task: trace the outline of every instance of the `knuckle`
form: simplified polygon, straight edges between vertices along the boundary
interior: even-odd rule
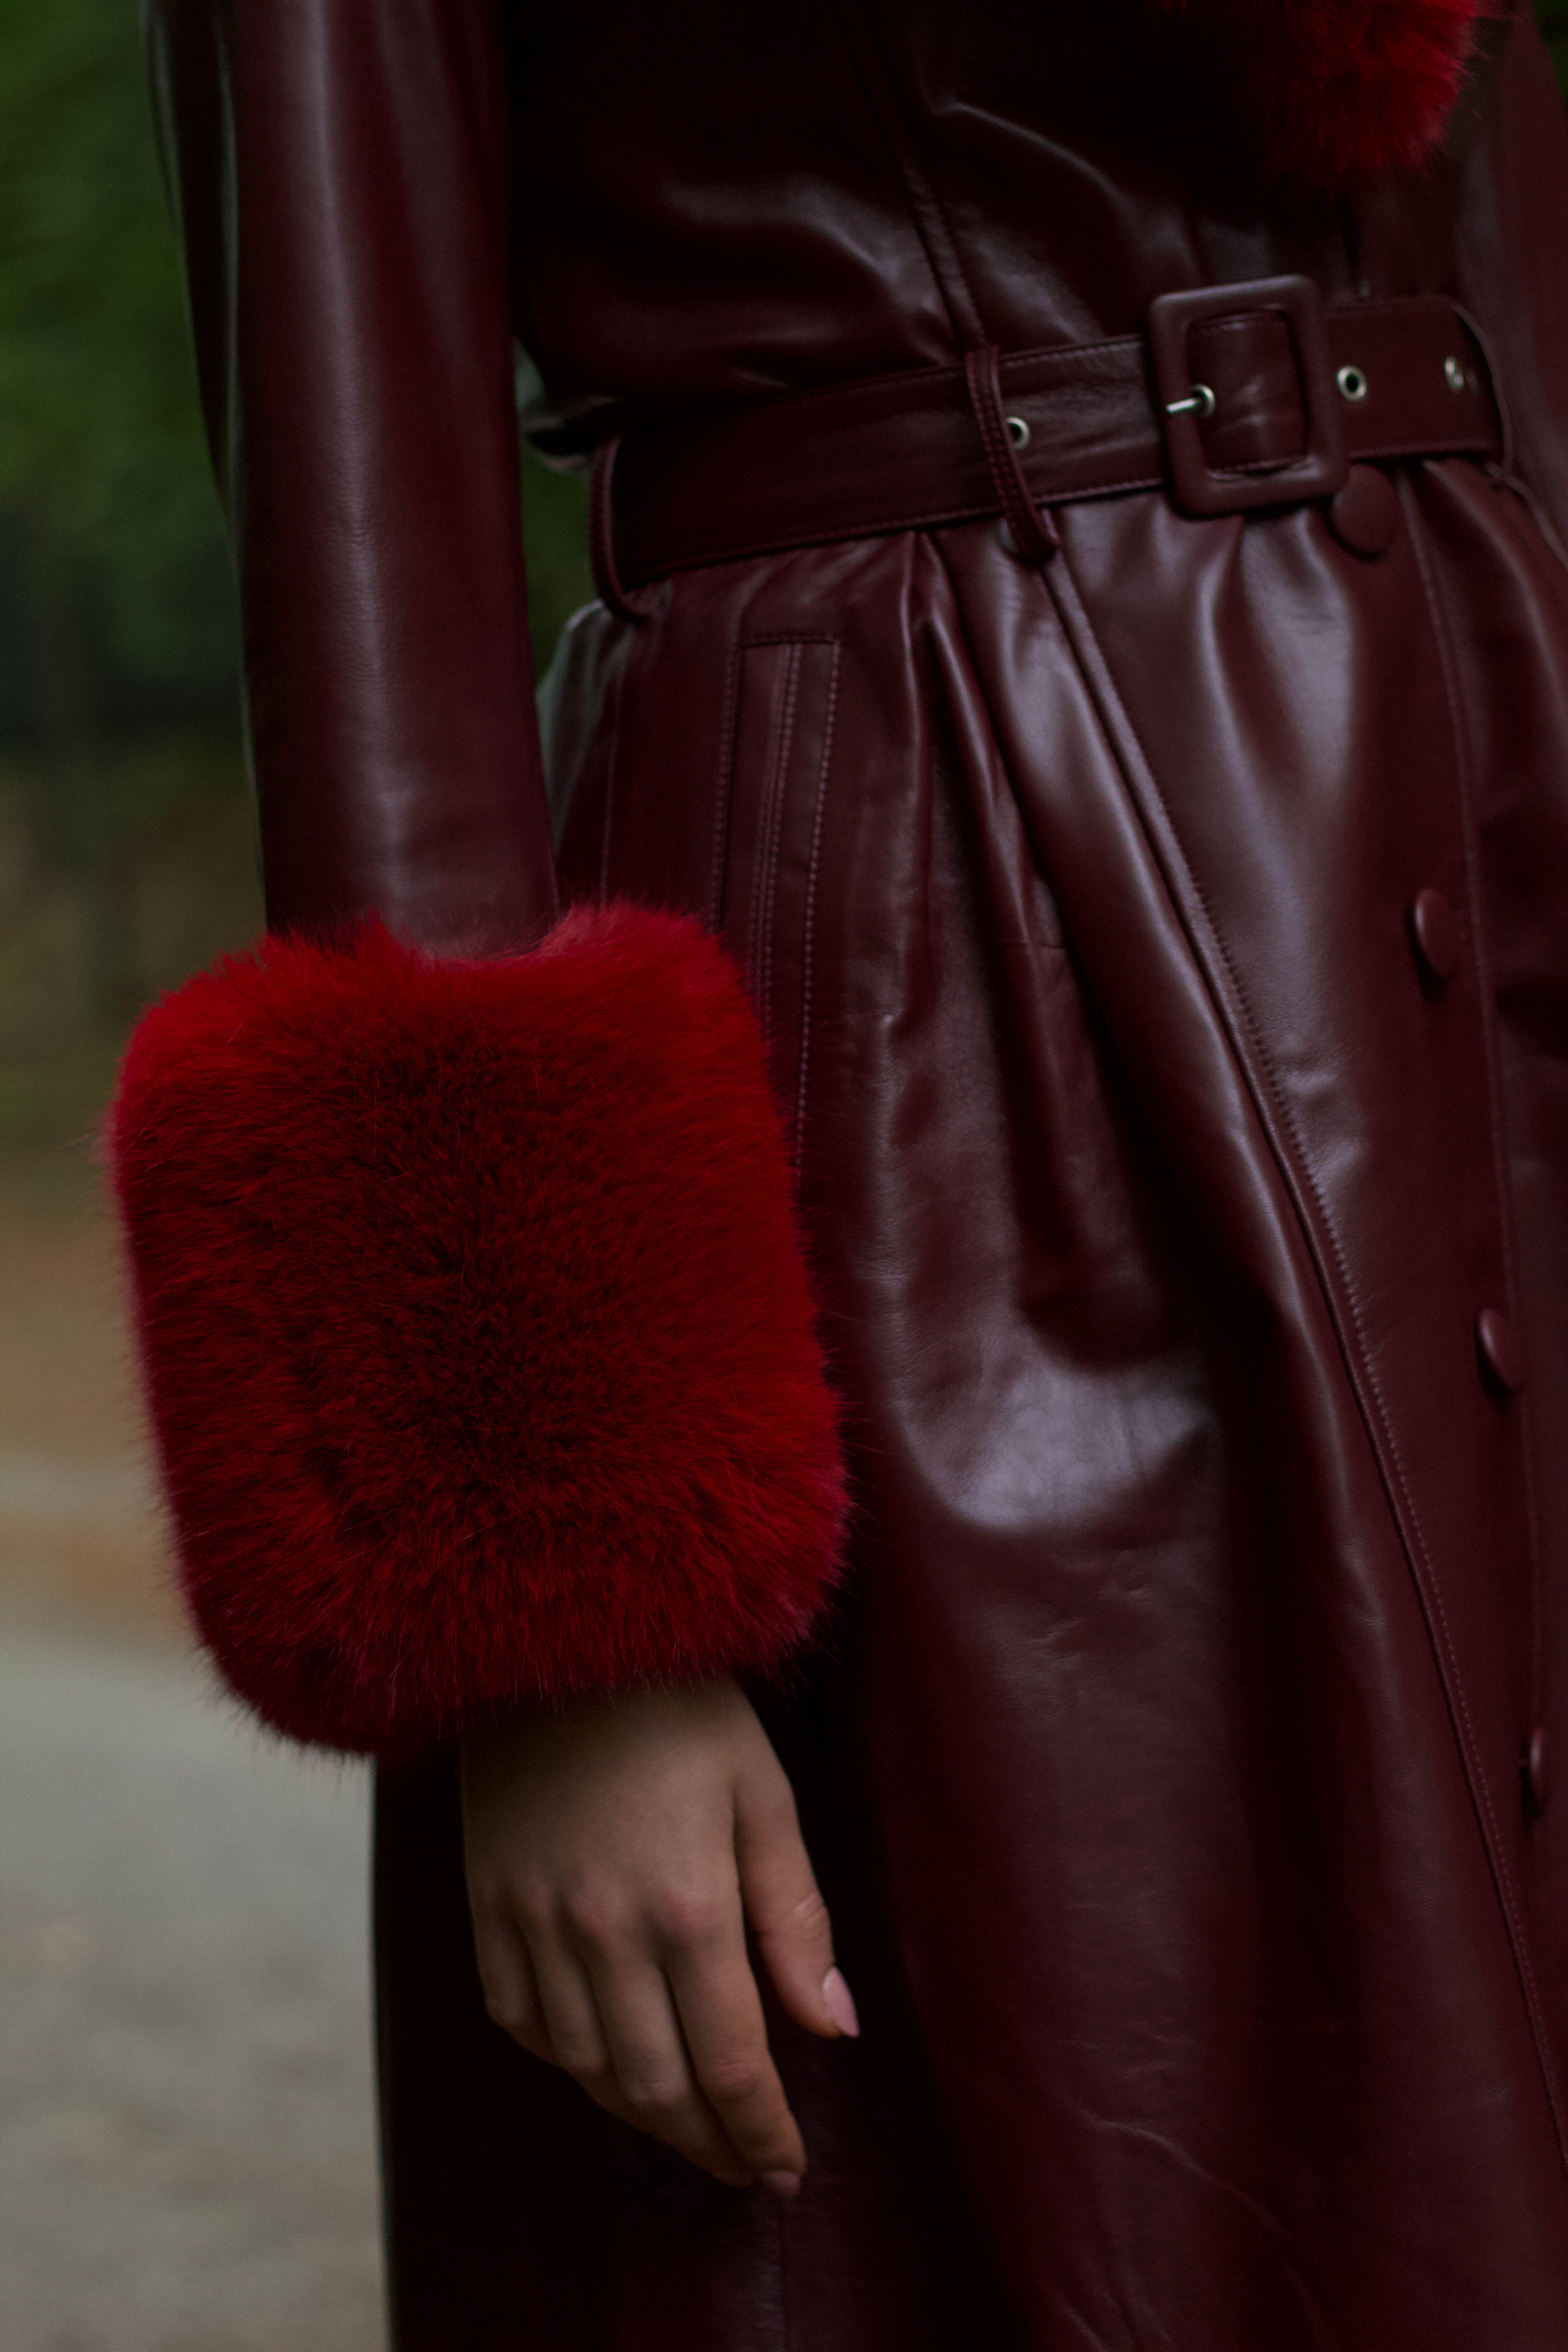
[[[629,1925],[629,1911],[624,1898],[616,1889],[599,1881],[583,1881],[571,1885],[562,1897],[561,1911],[571,1936],[584,1948],[599,1954],[610,1951],[625,1941]]]
[[[760,2173],[774,2169],[799,2170],[801,2154],[785,2128],[749,2128],[727,2118],[726,2134],[729,2144],[745,2165],[753,2171]]]
[[[519,1881],[511,1891],[510,1906],[518,1922],[528,1935],[534,1936],[548,1930],[553,1924],[555,1906],[550,1888],[543,1881],[531,1876]]]
[[[552,2054],[558,2066],[585,2086],[600,2081],[608,2073],[605,2054],[591,2037],[573,2032],[557,2032],[552,2035]]]
[[[750,2053],[719,2055],[706,2062],[699,2076],[704,2092],[716,2105],[752,2105],[763,2097],[771,2086],[771,2070]]]
[[[661,1890],[653,1906],[651,1923],[660,1942],[667,1946],[693,1948],[712,1944],[723,1932],[729,1915],[721,1891],[702,1885],[670,1885]]]
[[[784,1906],[759,1925],[758,1934],[775,1939],[782,1937],[791,1941],[814,1944],[831,1949],[831,1924],[826,1904],[819,1890],[814,1885],[795,1902]]]
[[[689,2104],[682,2086],[668,2075],[660,2073],[641,2074],[635,2071],[628,2074],[623,2072],[622,2087],[628,2110],[639,2119],[666,2121],[677,2117]]]
[[[791,1916],[791,1924],[804,1934],[826,1933],[829,1923],[827,1906],[820,1892],[814,1885],[797,1902]]]

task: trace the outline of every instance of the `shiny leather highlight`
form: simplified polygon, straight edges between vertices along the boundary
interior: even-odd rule
[[[403,2352],[1560,2352],[1568,2339],[1568,1821],[1520,1798],[1563,1725],[1568,1651],[1568,132],[1535,33],[1488,25],[1470,97],[1429,170],[1342,202],[1259,184],[1177,35],[1151,43],[1135,3],[589,0],[572,11],[425,0],[155,0],[154,26],[214,433],[237,517],[270,903],[281,920],[384,902],[421,936],[509,938],[552,894],[524,694],[501,281],[544,386],[532,427],[558,451],[748,398],[1136,337],[1160,295],[1300,275],[1333,304],[1447,295],[1473,317],[1509,401],[1511,443],[1497,460],[1389,461],[1399,526],[1373,562],[1317,503],[1194,520],[1155,487],[1056,509],[1059,551],[1026,567],[984,519],[689,569],[568,631],[544,706],[562,890],[693,909],[721,930],[763,1004],[856,1461],[859,1540],[844,1610],[794,1685],[756,1694],[792,1774],[866,2031],[851,2050],[770,2023],[813,2165],[790,2209],[709,2191],[487,2027],[468,1945],[450,1759],[386,1777],[380,1790],[377,1962],[395,2334]],[[1457,910],[1465,950],[1440,988],[1415,977],[1408,910],[1429,889]],[[1531,1378],[1505,1405],[1479,1377],[1476,1314],[1507,1302]]]
[[[1504,1398],[1515,1395],[1524,1386],[1525,1370],[1519,1337],[1511,1319],[1503,1310],[1489,1306],[1481,1309],[1477,1320],[1477,1340],[1483,1369],[1493,1389]]]

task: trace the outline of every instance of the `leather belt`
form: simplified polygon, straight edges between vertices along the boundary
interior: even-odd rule
[[[1023,489],[1037,509],[1163,486],[1184,512],[1209,516],[1334,496],[1355,461],[1443,457],[1504,457],[1506,424],[1481,336],[1458,305],[1439,296],[1325,304],[1310,279],[1283,277],[1160,297],[1152,306],[1146,335],[986,357]],[[595,552],[602,583],[617,591],[679,570],[840,540],[950,524],[1015,510],[974,386],[986,377],[971,364],[931,367],[679,417],[636,419],[599,453],[595,472]]]

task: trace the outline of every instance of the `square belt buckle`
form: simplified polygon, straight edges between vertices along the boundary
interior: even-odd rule
[[[1321,298],[1316,284],[1305,276],[1292,275],[1162,295],[1151,303],[1147,325],[1162,425],[1176,501],[1192,517],[1207,517],[1329,497],[1342,488],[1349,475],[1349,461],[1326,338]],[[1207,463],[1199,425],[1215,410],[1211,388],[1194,383],[1186,352],[1192,328],[1202,321],[1269,310],[1284,319],[1290,331],[1302,390],[1307,445],[1302,457],[1266,471],[1216,471]]]

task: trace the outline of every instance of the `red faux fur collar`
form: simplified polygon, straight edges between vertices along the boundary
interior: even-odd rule
[[[1214,52],[1216,69],[1228,83],[1238,124],[1273,174],[1300,174],[1321,185],[1354,182],[1419,164],[1440,136],[1463,84],[1479,18],[1507,11],[1484,0],[1152,0],[1164,13],[1184,16]]]

